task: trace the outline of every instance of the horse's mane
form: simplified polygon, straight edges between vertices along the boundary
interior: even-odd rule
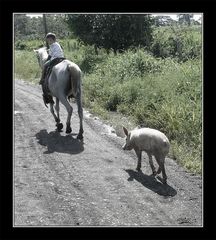
[[[38,51],[39,55],[41,56],[41,60],[43,61],[47,59],[48,53],[47,52],[47,48],[45,47],[41,47],[43,48],[39,48]]]
[[[46,52],[47,54],[47,47],[42,47],[38,49],[38,52],[43,53],[41,52]]]

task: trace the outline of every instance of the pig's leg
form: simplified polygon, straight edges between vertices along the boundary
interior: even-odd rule
[[[167,180],[167,176],[165,171],[165,167],[164,164],[165,158],[162,158],[161,161],[161,166],[160,166],[162,171],[163,181],[164,185],[165,184]]]
[[[160,155],[156,154],[155,153],[155,158],[159,166],[157,172],[157,174],[160,174],[161,172],[161,162],[160,158],[161,160]]]
[[[161,169],[159,165],[157,172],[157,174],[160,174],[161,173]]]
[[[166,174],[164,165],[165,159],[165,157],[157,156],[155,156],[157,162],[159,166],[157,173],[158,175],[162,170],[163,182],[164,183],[166,183],[167,179],[167,175]]]
[[[138,158],[137,166],[136,170],[139,171],[140,171],[141,167],[141,161],[142,151],[141,151],[137,149],[135,149],[136,154]]]
[[[152,156],[151,154],[147,153],[147,154],[149,158],[149,163],[152,170],[153,175],[156,175],[156,171],[153,163]]]

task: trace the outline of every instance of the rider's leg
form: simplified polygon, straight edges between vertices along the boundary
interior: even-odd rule
[[[45,78],[46,68],[45,66],[42,70],[42,73],[41,78],[39,84],[42,85],[44,81]]]
[[[50,60],[48,61],[44,64],[44,69],[43,69],[41,81],[43,93],[43,99],[46,106],[46,103],[54,103],[54,102],[51,96],[49,96],[48,91],[48,80],[46,76],[48,69],[50,66],[51,61]]]
[[[50,65],[50,60],[46,62],[43,67],[42,72],[41,80],[40,80],[39,84],[43,84],[45,80],[46,73],[49,65]]]

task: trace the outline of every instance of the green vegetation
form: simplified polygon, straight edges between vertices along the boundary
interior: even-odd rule
[[[108,55],[106,49],[100,48],[96,55],[94,46],[84,45],[75,39],[60,39],[59,42],[63,46],[66,57],[79,65],[83,71],[83,75],[84,106],[104,118],[109,118],[109,112],[115,112],[127,117],[136,125],[140,125],[155,128],[165,133],[171,141],[172,150],[171,148],[170,156],[183,166],[192,172],[197,173],[202,173],[202,83],[201,44],[201,35],[200,26],[196,25],[191,26],[161,27],[154,27],[153,38],[149,50],[141,47],[132,47],[121,53],[116,54],[112,50]],[[33,49],[38,47],[41,43],[40,41],[25,41],[15,42],[15,77],[38,82],[41,74]],[[20,48],[21,43],[24,47]]]
[[[134,118],[134,121],[138,124],[158,129],[166,133],[170,140],[174,142],[172,154],[184,165],[197,173],[201,171],[201,133],[202,129],[201,108],[201,64],[199,59],[182,63],[177,63],[171,59],[157,60],[140,49],[134,53],[130,51],[116,57],[110,56],[101,64],[96,67],[94,72],[85,76],[85,96],[87,105],[99,110],[104,109],[108,111],[116,111]]]
[[[33,51],[23,51],[17,50],[19,51],[15,51],[15,55],[14,68],[15,78],[19,78],[27,80],[32,82],[36,82],[40,78],[41,72],[40,68],[39,68],[37,59]]]
[[[156,27],[153,32],[153,41],[151,46],[151,50],[154,56],[163,58],[170,57],[175,58],[180,61],[187,61],[188,59],[200,57],[201,53],[201,27],[196,25],[190,27],[186,26],[177,25],[175,26]]]
[[[148,14],[81,14],[73,15],[69,14],[66,18],[66,21],[69,27],[76,36],[82,41],[86,44],[93,45],[97,48],[103,48],[108,51],[112,49],[116,54],[117,50],[122,52],[132,46],[144,46],[148,47],[152,39],[152,30],[151,26],[153,22],[153,18]]]

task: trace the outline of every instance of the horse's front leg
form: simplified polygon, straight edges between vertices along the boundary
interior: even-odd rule
[[[64,124],[60,123],[59,112],[59,101],[56,97],[56,104],[55,108],[57,113],[57,117],[54,111],[53,103],[50,103],[50,111],[52,114],[56,122],[56,126],[58,131],[61,131],[62,127],[63,129],[63,125]]]
[[[56,123],[60,122],[59,110],[60,110],[59,104],[59,100],[56,96],[56,101],[55,108],[57,115],[57,117],[58,121],[57,119],[58,122]]]
[[[72,106],[70,105],[66,97],[67,96],[64,96],[60,98],[61,103],[64,105],[68,113],[66,124],[66,133],[70,133],[72,132],[71,125],[71,118],[73,110]]]

